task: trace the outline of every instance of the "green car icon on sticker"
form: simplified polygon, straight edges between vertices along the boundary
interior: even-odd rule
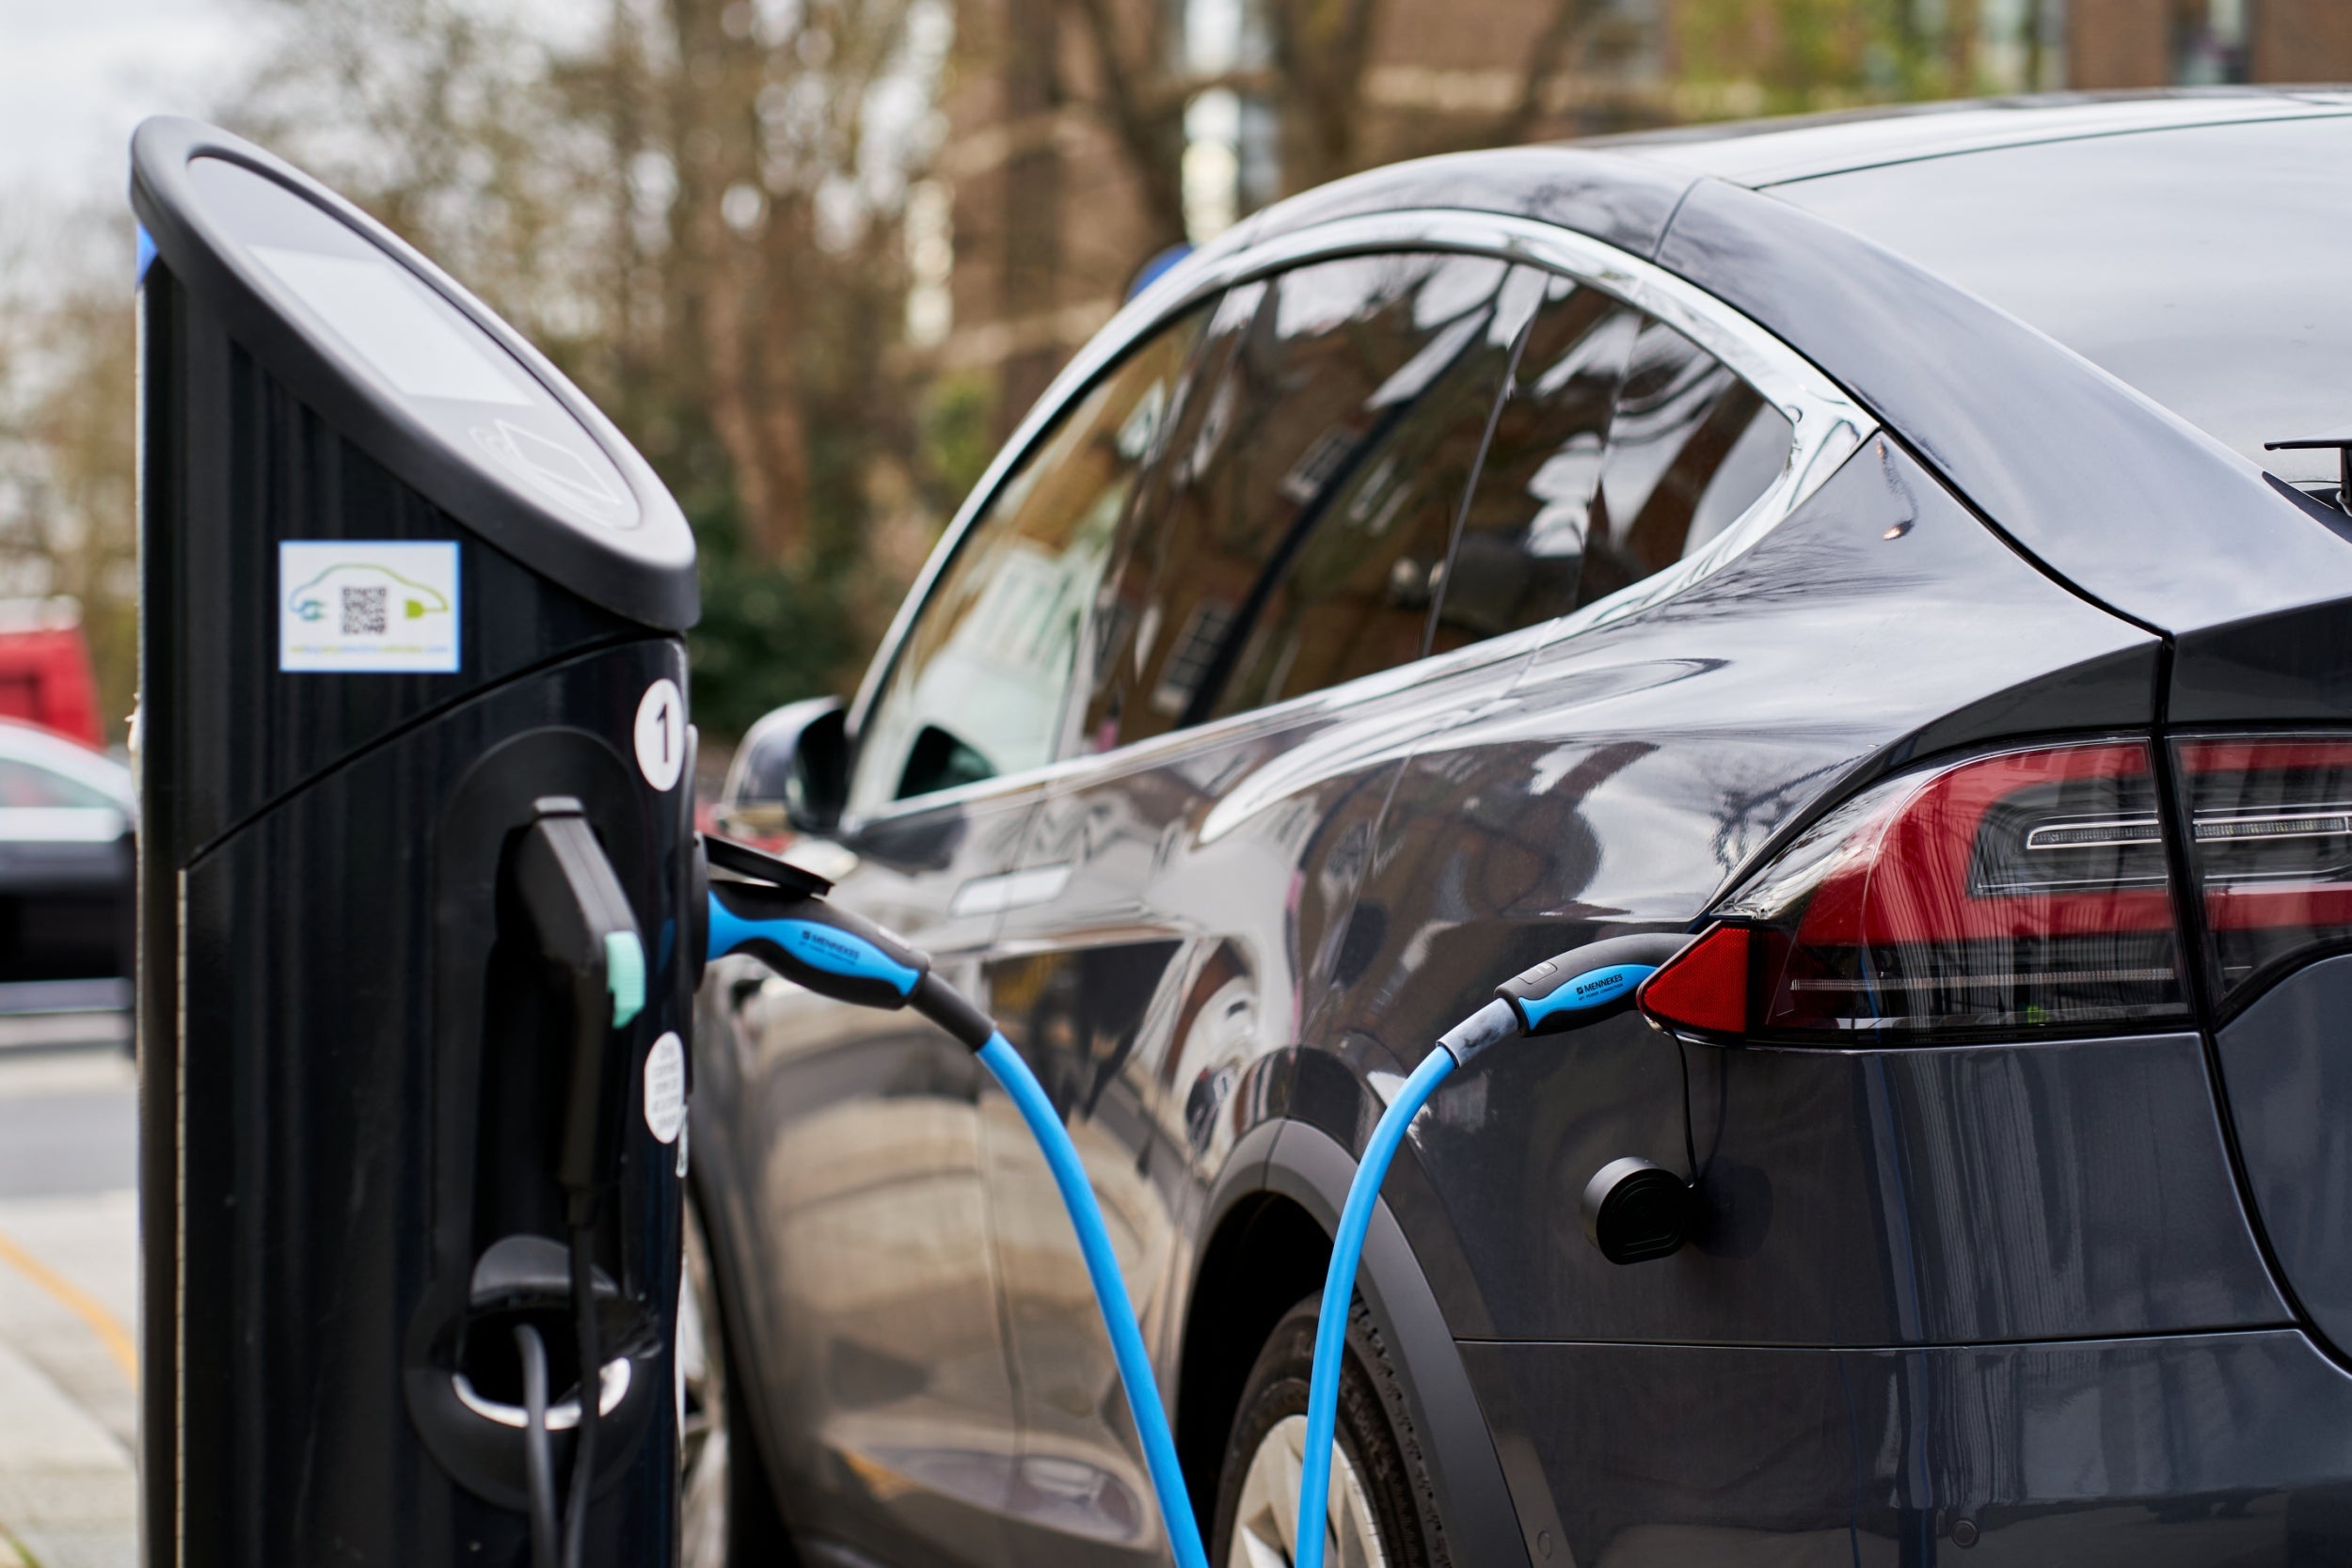
[[[329,672],[451,672],[458,668],[458,548],[454,543],[398,541],[285,541],[280,543],[280,670]]]
[[[428,614],[448,612],[449,599],[434,589],[371,563],[358,562],[335,565],[294,590],[290,597],[289,610],[305,622],[317,623],[347,604],[362,621],[369,620],[379,607],[387,627],[395,620],[415,620]],[[380,601],[373,596],[380,592],[386,596]]]

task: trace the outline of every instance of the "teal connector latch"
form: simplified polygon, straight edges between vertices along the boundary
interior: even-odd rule
[[[645,961],[642,944],[635,931],[606,932],[604,939],[606,984],[612,1002],[612,1023],[614,1028],[626,1027],[643,1011],[645,996]]]

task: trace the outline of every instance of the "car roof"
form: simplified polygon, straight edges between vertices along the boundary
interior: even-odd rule
[[[1500,214],[1551,224],[1597,239],[1692,282],[1802,354],[1927,457],[1934,470],[2026,554],[2097,603],[2175,638],[2223,641],[2265,614],[2340,613],[2352,599],[2352,550],[2309,499],[2265,483],[2259,468],[2034,327],[1924,264],[1867,237],[1859,211],[1826,218],[1798,195],[1931,158],[1955,170],[1974,162],[2101,144],[2161,167],[2173,135],[2224,126],[2336,138],[2352,114],[2352,87],[2063,95],[1930,105],[1445,154],[1374,168],[1285,198],[1243,220],[1138,293],[1041,399],[1033,425],[1212,275],[1248,262],[1248,253],[1293,254],[1307,232],[1356,217],[1401,217],[1441,245],[1446,212]],[[1894,181],[1877,211],[1895,214],[1936,199],[1930,182]],[[877,674],[870,670],[850,723],[859,722]]]
[[[135,797],[132,774],[121,763],[75,740],[41,727],[13,720],[0,719],[0,756],[15,759],[64,774],[115,798],[127,807]]]
[[[2334,118],[2352,114],[2352,90],[2336,87],[2193,89],[2110,94],[2055,94],[1882,107],[1816,116],[1694,127],[1589,139],[1576,144],[1755,188],[1891,165],[2036,144],[2254,121]]]

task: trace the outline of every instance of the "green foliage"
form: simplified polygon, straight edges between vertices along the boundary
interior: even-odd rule
[[[867,641],[849,579],[858,568],[854,559],[829,565],[806,554],[778,564],[745,552],[731,501],[721,510],[692,516],[700,548],[703,617],[688,637],[695,722],[709,736],[733,738],[766,712],[788,701],[844,690],[839,677]]]
[[[284,45],[240,95],[236,121],[319,173],[445,263],[550,353],[644,452],[697,529],[705,612],[691,639],[697,723],[723,741],[773,705],[852,681],[912,574],[907,545],[931,525],[908,477],[920,469],[914,381],[925,368],[892,352],[903,336],[903,196],[926,145],[902,128],[869,143],[875,103],[932,92],[947,18],[931,0],[815,0],[785,8],[715,0],[612,5],[600,21],[547,40],[509,0],[271,0],[287,24]]]
[[[941,516],[950,515],[977,483],[994,453],[995,378],[970,370],[945,373],[929,388],[921,409],[918,459],[925,500]]]
[[[1682,79],[1676,93],[1682,112],[1693,119],[1806,112],[1935,97],[1967,85],[1957,81],[1963,56],[1947,6],[1935,0],[1680,0],[1672,23]]]

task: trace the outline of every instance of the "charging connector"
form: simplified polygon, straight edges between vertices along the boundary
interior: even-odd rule
[[[744,846],[705,837],[708,861],[744,879],[707,881],[706,958],[739,953],[757,958],[781,975],[834,999],[883,1009],[912,1008],[965,1044],[1004,1088],[1040,1147],[1076,1235],[1178,1568],[1207,1568],[1207,1556],[1142,1336],[1101,1211],[1075,1147],[1040,1083],[986,1013],[933,972],[930,957],[873,924],[826,902],[827,883]]]
[[[1587,943],[1533,966],[1497,988],[1494,999],[1445,1033],[1395,1094],[1368,1140],[1340,1217],[1319,1310],[1311,1375],[1293,1568],[1323,1568],[1328,1529],[1328,1487],[1345,1338],[1361,1254],[1387,1171],[1411,1123],[1437,1089],[1456,1069],[1506,1037],[1563,1034],[1629,1011],[1640,984],[1687,944],[1681,935],[1637,935]],[[1657,1167],[1634,1161],[1647,1171],[1644,1217],[1655,1222],[1663,1210],[1654,1180],[1662,1177],[1681,1192],[1683,1184]],[[1649,1246],[1661,1244],[1654,1224],[1644,1231]],[[1666,1251],[1680,1243],[1677,1229]]]

